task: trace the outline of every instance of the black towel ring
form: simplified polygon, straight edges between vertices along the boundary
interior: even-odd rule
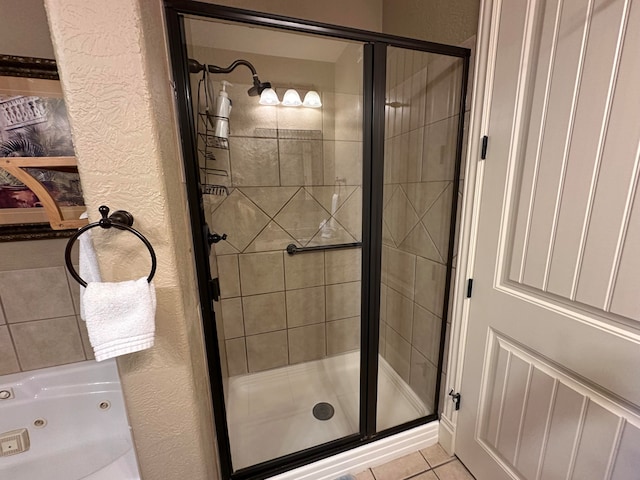
[[[99,221],[87,225],[79,229],[68,241],[65,251],[65,259],[66,267],[73,278],[83,287],[87,287],[87,283],[83,280],[73,267],[71,260],[71,253],[73,245],[79,236],[88,230],[99,226],[105,229],[114,228],[131,232],[139,238],[146,246],[151,256],[152,263],[151,272],[147,278],[147,282],[151,282],[155,274],[157,264],[155,252],[150,242],[139,232],[132,227],[134,221],[133,217],[129,212],[121,210],[116,211],[109,217],[109,207],[103,205],[99,207],[99,211],[103,217]]]

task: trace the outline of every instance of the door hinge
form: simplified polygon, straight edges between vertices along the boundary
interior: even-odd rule
[[[466,298],[471,298],[472,294],[473,284],[473,279],[469,278],[468,281],[467,287]]]
[[[488,144],[488,136],[484,135],[482,139],[481,154],[481,158],[482,160],[486,159],[487,150]]]
[[[220,297],[220,287],[219,280],[216,276],[216,278],[211,278],[208,283],[209,283],[209,292],[211,297],[213,301],[218,301]]]
[[[461,397],[460,393],[453,393],[455,392],[452,388],[448,395],[451,396],[455,406],[455,409],[457,412],[460,408]]]

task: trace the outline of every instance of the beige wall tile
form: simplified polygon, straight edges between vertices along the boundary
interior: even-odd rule
[[[24,270],[16,270],[4,272],[0,272],[0,293],[6,317],[8,323],[67,316],[75,314],[64,267],[52,267]]]
[[[460,71],[461,65],[461,60],[457,58],[449,57],[442,55],[433,55],[428,65],[427,84],[426,111],[425,122],[429,124],[456,114],[458,108],[461,77]]]
[[[324,140],[331,140],[335,139],[335,93],[326,91],[320,92],[322,103],[322,127]]]
[[[264,293],[280,291],[284,290],[284,274],[283,257],[281,252],[265,252],[267,253],[245,254],[239,256],[239,261],[241,285],[241,290],[243,295],[252,295]]]
[[[414,348],[411,351],[411,367],[409,383],[414,392],[420,397],[427,406],[427,408],[432,409],[435,401],[435,389],[438,372],[437,367],[430,362]]]
[[[334,94],[335,110],[335,139],[339,140],[358,141],[362,139],[362,99],[360,95],[345,94],[341,93]]]
[[[230,116],[230,136],[250,137],[258,135],[255,129],[275,129],[277,126],[277,108],[261,105],[256,101],[256,97],[250,97],[246,93],[250,85],[234,83],[232,87],[228,87],[233,103],[232,112]]]
[[[406,196],[402,188],[398,188],[393,195],[384,211],[384,220],[388,227],[394,242],[398,245],[404,240],[407,235],[419,221],[419,219]]]
[[[411,343],[413,320],[413,314],[414,302],[391,288],[387,289],[387,301],[386,322],[391,327],[407,341]]]
[[[236,298],[226,299],[222,299],[220,303],[221,307],[222,319],[224,327],[224,339],[230,339],[245,336],[244,328],[242,304],[241,298],[237,297]]]
[[[276,251],[283,252],[289,244],[294,244],[299,246],[298,242],[273,221],[271,221],[243,252],[250,253],[270,251]]]
[[[398,247],[398,249],[408,253],[412,253],[419,256],[431,259],[438,262],[444,262],[435,244],[427,232],[423,224],[420,221],[409,233]]]
[[[330,285],[326,285],[326,315],[327,321],[335,320],[352,317],[360,315],[361,306],[360,285],[360,281],[340,284]]]
[[[245,249],[269,222],[269,217],[238,189],[234,189],[230,194],[212,215],[210,227],[215,231],[221,234],[225,232],[228,236],[225,242],[220,242],[221,245],[226,242],[240,251]]]
[[[360,349],[360,317],[353,317],[344,319],[327,322],[326,326],[327,338],[327,355],[334,355]]]
[[[416,256],[393,248],[387,248],[384,252],[386,255],[386,280],[388,285],[409,298],[414,299],[414,292],[416,273]]]
[[[415,302],[437,315],[441,315],[443,306],[443,302],[446,274],[446,267],[430,260],[417,257],[416,270],[415,293]]]
[[[29,370],[56,365],[60,365],[85,360],[80,334],[75,316],[35,321],[11,325],[11,332],[22,369]]]
[[[0,271],[19,270],[60,266],[64,266],[64,253],[67,243],[67,239],[45,239],[47,240],[29,241],[5,242],[0,242]],[[78,251],[77,247],[72,250],[72,262],[77,265],[78,259]]]
[[[334,185],[330,186],[308,186],[304,188],[330,213],[335,213],[351,195],[356,188],[355,186]],[[333,195],[337,195],[335,200]],[[334,201],[335,203],[335,210],[334,207]]]
[[[428,470],[429,467],[426,461],[419,452],[415,452],[379,466],[372,469],[376,480],[399,480],[407,478]]]
[[[324,324],[318,324],[295,328],[288,329],[289,349],[289,362],[293,364],[308,361],[316,360],[324,357],[326,353],[325,346],[325,328]]]
[[[361,241],[362,237],[362,192],[361,188],[357,188],[354,192],[338,210],[335,215],[336,220],[358,241]]]
[[[226,340],[225,344],[226,346],[226,353],[229,376],[232,376],[244,374],[248,372],[247,365],[247,356],[246,351],[245,338],[235,338],[237,339]]]
[[[255,372],[283,366],[288,364],[288,354],[287,331],[280,331],[251,336],[246,338],[247,346],[248,367],[250,372]]]
[[[245,137],[231,137],[229,140],[231,167],[231,178],[233,186],[279,186],[279,179],[278,147],[276,139]]]
[[[4,375],[18,372],[20,370],[13,344],[10,337],[8,327],[4,326],[0,326],[0,375]]]
[[[275,218],[275,221],[304,246],[318,231],[321,225],[329,218],[329,214],[306,190],[301,189],[281,211]]]
[[[425,128],[423,150],[422,181],[452,181],[454,176],[455,164],[455,154],[457,135],[458,116],[454,116],[434,123]]]
[[[441,195],[450,183],[446,181],[442,181],[438,182],[431,182],[409,183],[401,186],[411,204],[414,208],[419,217],[422,217],[429,209],[440,195]]]
[[[325,251],[325,278],[327,284],[342,283],[356,281],[360,281],[361,277],[361,264],[362,250],[359,248],[352,249]]]
[[[299,189],[299,187],[244,187],[240,189],[244,194],[269,216],[274,217],[282,208],[295,194]]]
[[[321,131],[323,127],[323,118],[322,114],[323,108],[296,108],[286,107],[282,106],[276,109],[277,113],[278,129],[295,130],[310,130]],[[277,88],[276,90],[280,99],[283,99],[286,88],[281,89]],[[306,92],[298,90],[302,101]]]
[[[411,355],[411,345],[390,327],[387,326],[386,333],[385,358],[392,368],[399,374],[401,378],[407,382],[409,382]]]
[[[267,294],[243,297],[242,302],[243,306],[245,331],[247,335],[251,335],[285,329],[287,324],[286,323],[285,296],[284,292],[279,292]]]
[[[0,325],[2,325],[6,323],[5,317],[3,311],[3,309],[1,299],[0,300]]]
[[[227,298],[240,296],[240,281],[238,261],[238,255],[222,255],[217,257],[217,264],[221,294],[222,298]]]
[[[312,324],[323,323],[325,320],[325,292],[323,286],[294,290],[287,290],[286,295],[287,325],[289,328]]]
[[[340,141],[336,140],[332,157],[330,151],[325,150],[325,180],[326,184],[333,185],[336,178],[344,179],[347,185],[362,185],[362,143],[358,141]]]
[[[310,252],[302,255],[294,255],[284,254],[285,281],[287,289],[293,289],[300,288],[323,285],[325,283],[324,276],[324,264],[325,252]]]
[[[282,185],[323,185],[324,181],[323,176],[323,165],[322,140],[291,140],[279,139],[279,146],[280,172],[280,181]]]
[[[440,197],[434,203],[423,217],[422,222],[429,233],[430,237],[433,239],[442,259],[446,259],[448,255],[448,251],[450,232],[452,201],[452,185],[450,184]]]
[[[410,102],[411,106],[410,119],[410,130],[414,130],[417,129],[425,124],[426,99],[427,81],[427,68],[423,67],[411,77],[411,95]]]
[[[420,306],[416,304],[414,308],[413,334],[412,339],[412,345],[416,348],[428,359],[434,364],[437,364],[440,344],[441,320],[437,316]]]

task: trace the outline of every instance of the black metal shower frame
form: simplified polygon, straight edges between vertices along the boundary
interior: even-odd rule
[[[266,478],[438,419],[440,381],[442,368],[452,269],[458,193],[463,143],[464,120],[470,49],[281,16],[186,0],[165,0],[165,11],[183,157],[197,277],[202,314],[206,353],[222,479],[247,480]],[[360,398],[360,432],[320,445],[235,471],[232,466],[218,337],[213,306],[214,293],[210,277],[208,235],[200,184],[184,25],[184,15],[242,23],[363,43],[364,52],[363,99],[363,211],[361,327]],[[376,433],[382,238],[386,64],[388,46],[461,58],[463,67],[458,115],[458,129],[446,276],[434,414]]]

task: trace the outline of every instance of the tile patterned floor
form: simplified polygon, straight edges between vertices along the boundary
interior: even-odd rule
[[[416,480],[474,480],[473,476],[455,456],[449,456],[440,445],[438,444],[410,454],[374,468],[356,474],[356,480],[403,480],[407,479]]]

